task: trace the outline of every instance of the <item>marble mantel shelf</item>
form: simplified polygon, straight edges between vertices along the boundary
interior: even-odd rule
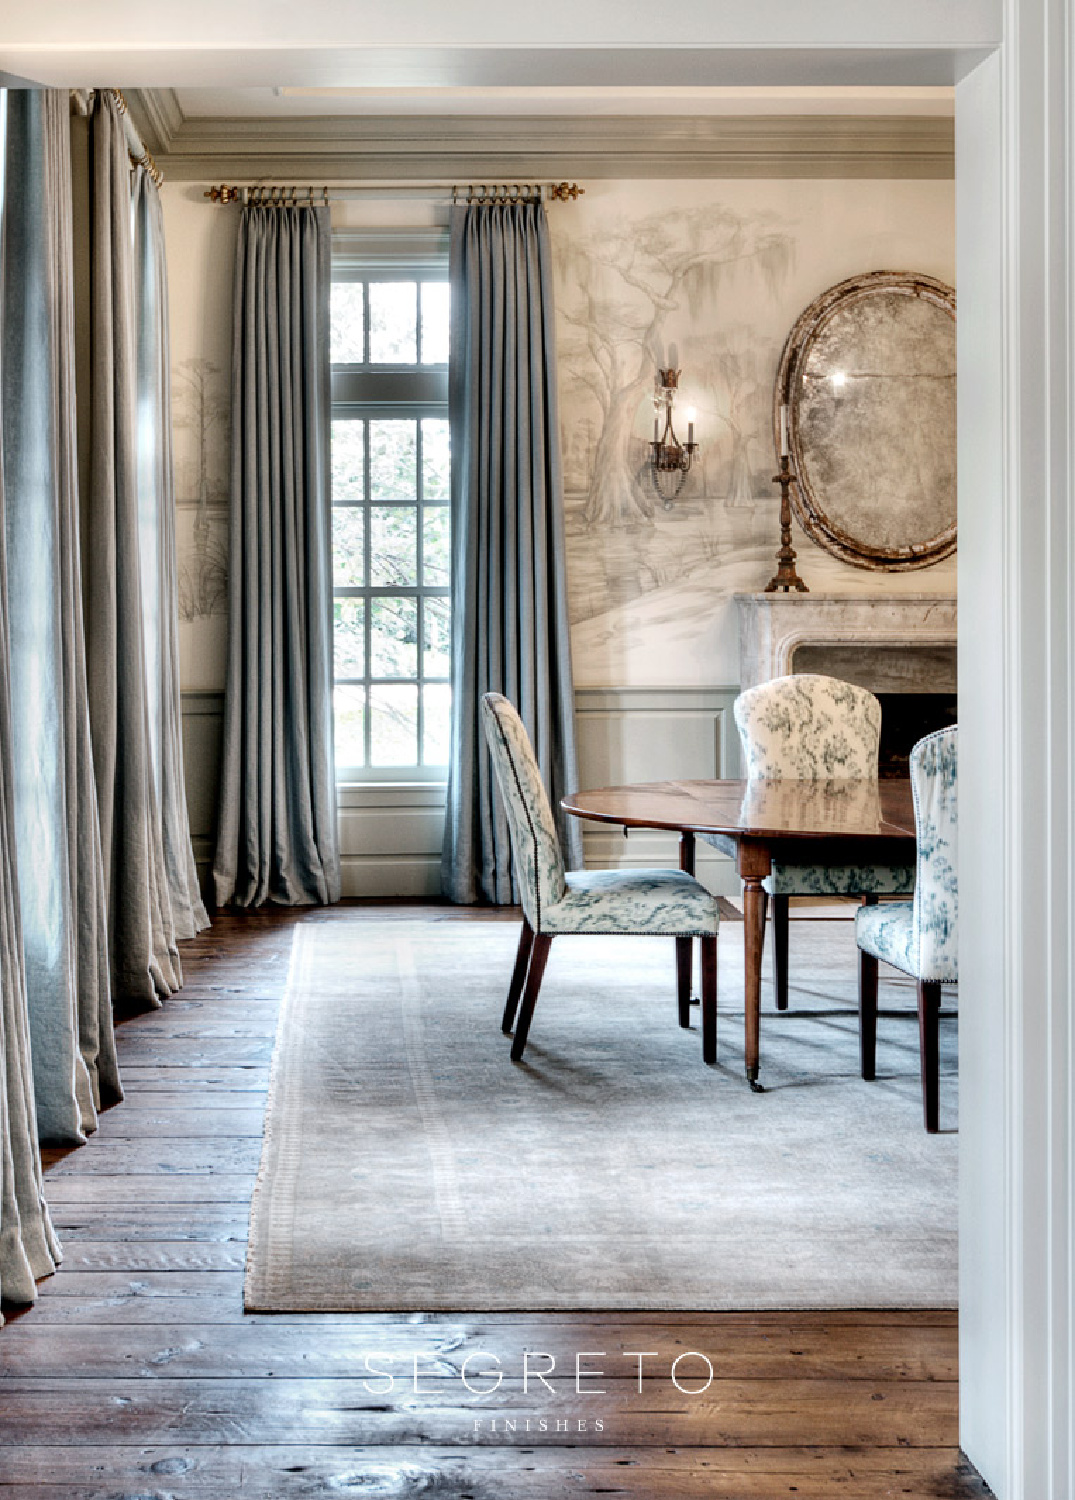
[[[739,626],[740,686],[744,688],[793,672],[793,656],[800,646],[904,647],[925,649],[956,646],[956,600],[954,596],[897,594],[858,596],[771,593],[736,594]]]

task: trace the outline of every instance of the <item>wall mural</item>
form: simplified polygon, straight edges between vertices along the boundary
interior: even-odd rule
[[[876,254],[878,219],[871,200],[896,198],[921,184],[840,184],[838,213],[823,201],[833,188],[811,183],[634,183],[600,185],[580,204],[550,216],[555,265],[570,609],[576,678],[585,685],[688,683],[735,685],[738,677],[738,644],[733,595],[762,588],[775,569],[779,502],[771,423],[773,382],[785,336],[804,304],[842,274],[843,266],[868,270]],[[668,365],[683,369],[675,426],[684,438],[687,407],[694,406],[700,452],[678,498],[670,506],[657,497],[647,471],[654,371]],[[818,550],[796,529],[801,568],[814,592],[861,592],[879,585]],[[911,250],[916,264],[935,262],[938,246]],[[921,573],[919,587],[951,588],[950,577],[928,583]],[[884,217],[898,220],[898,205],[889,200]],[[939,253],[951,251],[947,229]]]
[[[179,617],[185,623],[227,613],[228,451],[229,407],[226,379],[219,366],[206,358],[190,358],[177,363],[172,372],[173,427],[175,435],[175,472],[178,518]]]
[[[955,257],[952,182],[758,180],[591,181],[583,201],[550,209],[557,304],[570,601],[576,681],[582,686],[735,685],[739,673],[734,593],[762,588],[774,569],[779,501],[770,420],[772,383],[784,338],[800,312],[819,292],[848,276],[887,266],[918,270],[951,281]],[[225,678],[230,318],[234,220],[206,208],[200,194],[181,185],[164,189],[170,260],[178,545],[181,573],[181,649],[184,687],[221,688]],[[684,370],[676,417],[694,405],[700,451],[678,499],[667,509],[655,495],[643,468],[654,417],[650,397],[655,370],[671,364]],[[877,579],[816,548],[795,528],[800,570],[814,592],[861,593],[877,589]],[[912,575],[886,575],[886,590],[954,592],[954,558]]]

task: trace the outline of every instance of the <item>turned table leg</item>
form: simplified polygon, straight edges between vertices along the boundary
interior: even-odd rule
[[[745,1019],[745,1054],[746,1076],[752,1088],[758,1091],[760,1036],[761,967],[766,915],[767,895],[760,881],[747,880],[744,892],[744,934],[745,956],[744,991]]]
[[[763,1091],[759,1080],[761,972],[767,901],[762,881],[769,874],[771,863],[768,851],[764,846],[740,841],[738,855],[739,874],[744,881],[744,959],[745,1071],[751,1089],[756,1092]]]
[[[693,939],[689,937],[676,938],[679,1023],[681,1027],[688,1028],[690,1024],[690,1008],[695,999],[692,993],[693,983]],[[696,856],[696,838],[694,832],[683,830],[680,837],[680,869],[691,876],[695,876]]]

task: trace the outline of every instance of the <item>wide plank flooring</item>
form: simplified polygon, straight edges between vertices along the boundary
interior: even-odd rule
[[[47,1195],[66,1250],[62,1270],[42,1285],[40,1302],[0,1329],[0,1495],[28,1500],[91,1496],[119,1500],[176,1497],[432,1496],[534,1500],[599,1494],[744,1500],[910,1497],[966,1500],[991,1494],[957,1449],[957,1329],[951,1312],[520,1315],[243,1315],[242,1286],[249,1199],[256,1173],[272,1043],[295,921],[341,921],[335,911],[218,916],[211,931],[182,947],[187,986],[159,1011],[127,1019],[118,1028],[126,1101],[105,1115],[98,1134],[77,1151],[47,1153]],[[476,919],[446,908],[445,921]]]

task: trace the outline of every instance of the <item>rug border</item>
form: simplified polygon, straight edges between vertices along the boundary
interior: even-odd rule
[[[525,1314],[562,1317],[590,1312],[601,1315],[648,1318],[676,1315],[760,1314],[845,1311],[860,1312],[921,1312],[958,1310],[958,1299],[887,1302],[846,1300],[837,1307],[828,1301],[772,1302],[756,1300],[749,1306],[704,1306],[656,1298],[643,1307],[590,1300],[584,1303],[493,1299],[479,1308],[439,1300],[378,1307],[356,1307],[353,1302],[325,1302],[314,1308],[297,1307],[286,1289],[291,1281],[280,1269],[278,1256],[269,1252],[287,1231],[274,1223],[274,1200],[281,1176],[279,1141],[271,1123],[275,1106],[286,1108],[284,1096],[301,1074],[301,1067],[283,1068],[283,1054],[288,1031],[292,1025],[311,945],[303,923],[295,923],[283,1001],[279,1011],[263,1116],[262,1149],[250,1203],[247,1244],[244,1262],[243,1313],[299,1315],[303,1313],[345,1315],[364,1318],[421,1312],[440,1316],[471,1317]],[[287,1156],[298,1157],[302,1140],[300,1111]],[[257,1236],[262,1238],[264,1270],[255,1264],[254,1249]],[[306,1039],[302,1027],[297,1030],[298,1062]],[[293,1219],[294,1194],[284,1194]]]

